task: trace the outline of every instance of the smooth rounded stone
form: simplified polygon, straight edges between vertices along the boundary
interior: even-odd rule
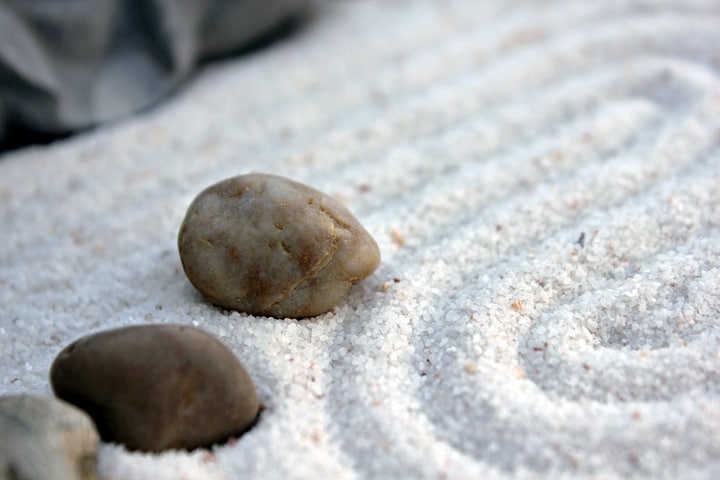
[[[180,325],[140,325],[111,330],[84,337],[67,346],[55,359],[50,374],[52,387],[57,396],[85,410],[94,420],[103,440],[124,444],[129,450],[158,451],[169,449],[190,449],[212,445],[241,434],[251,427],[259,412],[259,401],[251,378],[234,354],[216,338],[200,330]]]
[[[332,198],[312,188],[279,176],[264,174],[248,174],[230,178],[209,187],[199,194],[190,205],[179,232],[178,243],[180,256],[185,273],[192,284],[217,305],[256,315],[301,318],[321,314],[330,310],[344,298],[353,284],[370,275],[379,265],[380,253],[376,242],[345,207]]]
[[[28,395],[0,396],[0,480],[93,480],[97,478],[97,456],[99,437],[91,419],[82,411],[60,400]]]

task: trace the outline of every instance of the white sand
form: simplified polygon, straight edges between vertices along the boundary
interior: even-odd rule
[[[259,425],[235,443],[207,451],[136,455],[114,445],[103,445],[100,467],[104,479],[443,478],[718,478],[720,474],[720,22],[720,4],[715,0],[571,2],[339,1],[296,38],[245,58],[211,67],[159,110],[74,139],[7,155],[0,159],[0,360],[0,393],[32,392],[51,396],[46,373],[57,351],[78,336],[113,327],[154,322],[190,323],[219,336],[246,364],[267,407]],[[383,265],[331,313],[304,321],[257,318],[213,308],[196,293],[181,272],[175,237],[187,204],[202,188],[224,177],[251,171],[279,173],[339,196],[380,243]]]

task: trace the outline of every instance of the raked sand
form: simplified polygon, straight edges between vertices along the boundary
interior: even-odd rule
[[[100,470],[103,480],[272,479],[719,478],[720,470],[720,4],[715,0],[587,1],[334,1],[295,37],[248,56],[211,65],[159,109],[69,140],[8,154],[0,159],[0,394],[27,392],[51,396],[47,371],[58,350],[77,337],[108,328],[145,323],[184,323],[215,333],[246,365],[267,408],[256,428],[237,440],[209,451],[138,454],[108,443],[101,447]],[[332,313],[301,321],[254,317],[213,307],[192,288],[180,268],[175,236],[189,202],[203,188],[225,177],[255,171],[282,174],[340,198],[377,240],[384,260]]]

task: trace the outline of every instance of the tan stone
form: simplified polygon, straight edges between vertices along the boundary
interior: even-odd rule
[[[299,318],[313,316],[329,311],[345,297],[352,285],[371,274],[379,266],[380,254],[376,242],[348,210],[336,200],[314,189],[279,176],[263,174],[249,174],[229,178],[206,189],[198,195],[189,207],[178,236],[178,246],[183,267],[188,278],[197,289],[218,305],[257,315]]]

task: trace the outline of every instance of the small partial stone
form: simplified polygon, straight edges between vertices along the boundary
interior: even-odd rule
[[[254,422],[259,412],[259,401],[252,380],[236,356],[216,338],[198,329],[180,325],[140,325],[111,330],[84,337],[67,346],[55,359],[50,374],[52,387],[57,396],[81,408],[91,416],[104,440],[124,444],[129,450],[158,451],[169,449],[192,449],[223,442],[246,431]]]
[[[91,419],[83,412],[64,402],[55,399],[29,395],[0,396],[0,480],[95,480],[97,476],[97,456],[99,437]]]
[[[330,310],[344,298],[353,284],[370,275],[379,265],[380,253],[376,242],[351,213],[338,201],[315,189],[279,176],[264,174],[249,174],[229,178],[206,189],[197,196],[189,207],[179,232],[178,245],[182,264],[189,281],[214,303],[223,307],[257,315],[300,318],[318,315]]]

